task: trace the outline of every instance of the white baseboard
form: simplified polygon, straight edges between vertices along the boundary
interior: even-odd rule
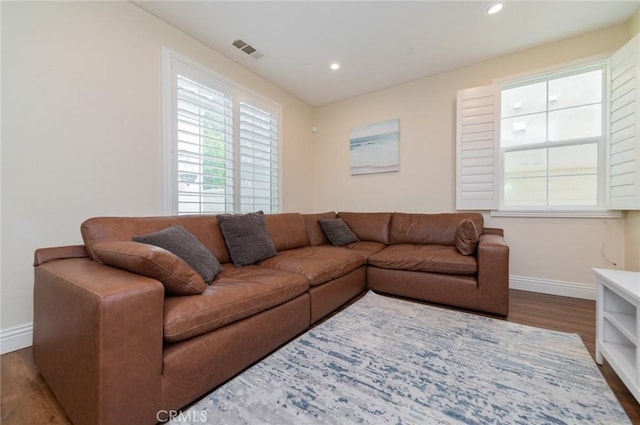
[[[511,289],[515,289],[554,295],[555,295],[592,300],[596,300],[596,288],[595,284],[589,284],[574,282],[559,281],[546,279],[511,275],[509,285]]]
[[[0,330],[0,354],[4,354],[24,348],[32,345],[33,335],[33,323],[17,326],[11,328]]]

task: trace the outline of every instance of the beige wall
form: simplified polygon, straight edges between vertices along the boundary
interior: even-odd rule
[[[622,24],[614,27],[524,51],[315,109],[315,124],[320,129],[314,137],[315,210],[390,210],[428,212],[455,211],[455,99],[457,89],[489,84],[493,79],[516,74],[612,51],[623,45],[628,40],[628,24]],[[531,284],[589,291],[596,284],[591,272],[591,267],[614,267],[603,258],[602,251],[621,268],[625,266],[625,219],[498,218],[486,216],[487,225],[505,228],[506,238],[511,248],[511,274],[515,281]],[[352,127],[391,118],[400,118],[400,171],[396,173],[356,176],[349,176],[349,132]]]
[[[310,106],[128,2],[2,2],[2,217],[1,331],[32,322],[33,252],[37,247],[81,243],[79,225],[85,218],[98,215],[157,215],[161,213],[161,46],[165,46],[283,105],[284,211],[311,211],[313,202],[312,193],[312,110]]]

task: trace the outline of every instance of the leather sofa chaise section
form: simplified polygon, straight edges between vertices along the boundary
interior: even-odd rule
[[[237,374],[363,293],[367,288],[378,292],[503,316],[508,315],[508,248],[501,230],[484,228],[481,213],[426,214],[330,212],[319,214],[284,213],[263,216],[277,255],[252,265],[234,267],[215,215],[148,217],[99,217],[86,220],[81,227],[84,245],[37,249],[35,258],[33,355],[36,365],[70,419],[77,425],[153,424],[161,420],[159,412],[182,408]],[[135,236],[155,232],[178,223],[194,235],[221,262],[223,269],[201,295],[168,296],[161,281],[100,263],[93,248],[100,242],[129,241]],[[317,221],[340,217],[360,240],[342,247],[332,247]],[[470,256],[456,251],[456,228],[464,218],[472,220],[479,233],[477,248]]]

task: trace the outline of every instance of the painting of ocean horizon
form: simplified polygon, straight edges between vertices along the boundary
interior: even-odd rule
[[[399,119],[392,119],[350,129],[350,175],[356,175],[378,173],[395,172],[399,170],[398,148],[399,138]]]

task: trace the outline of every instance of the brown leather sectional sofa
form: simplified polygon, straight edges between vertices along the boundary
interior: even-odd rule
[[[84,222],[81,229],[85,245],[38,249],[35,254],[34,327],[33,351],[35,363],[74,425],[96,425],[151,424],[163,419],[164,412],[187,405],[282,345],[366,290],[412,298],[504,316],[508,314],[508,248],[500,229],[484,228],[481,214],[330,213],[318,214],[279,213],[265,216],[268,231],[278,254],[255,265],[233,266],[215,215],[120,218],[93,218]],[[200,295],[168,296],[160,281],[100,263],[93,250],[97,243],[108,241],[130,241],[133,236],[157,231],[175,224],[181,224],[209,249],[225,268]],[[360,240],[344,247],[331,246],[317,221],[340,216]],[[480,235],[476,251],[469,256],[456,251],[456,229],[462,218],[472,219]]]

